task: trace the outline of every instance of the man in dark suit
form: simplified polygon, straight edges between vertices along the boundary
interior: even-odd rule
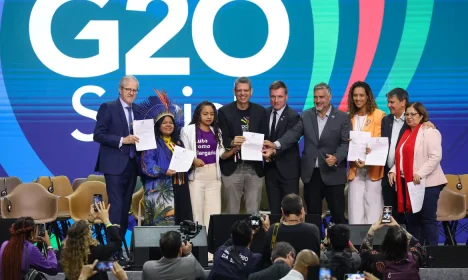
[[[269,267],[263,270],[249,275],[249,280],[261,280],[280,279],[288,274],[292,267],[293,266],[296,253],[293,247],[289,243],[285,242],[279,242],[275,244],[275,245],[271,253],[271,260],[273,264]]]
[[[124,240],[128,224],[128,213],[131,203],[132,195],[136,184],[137,174],[136,149],[135,144],[139,139],[133,135],[132,124],[134,117],[132,106],[137,94],[139,86],[138,82],[134,76],[124,76],[121,80],[119,86],[119,98],[101,105],[97,114],[97,120],[94,132],[94,140],[100,144],[98,157],[95,169],[96,172],[104,173],[110,209],[110,221],[114,224],[120,224],[120,237]]]
[[[246,77],[240,77],[235,82],[234,87],[235,101],[220,108],[218,112],[219,124],[222,134],[224,148],[228,150],[236,146],[241,146],[245,140],[243,136],[243,131],[266,134],[266,113],[263,107],[250,101],[253,91],[250,79]],[[240,209],[241,198],[244,194],[247,214],[257,214],[259,210],[260,205],[264,174],[262,161],[246,161],[242,160],[240,151],[230,158],[220,160],[220,165],[222,176],[222,181],[225,189],[224,194],[227,204],[227,212],[230,214],[238,214]]]
[[[319,83],[314,88],[314,101],[315,107],[304,111],[299,122],[282,137],[273,143],[265,140],[264,156],[268,157],[275,153],[277,149],[287,149],[298,142],[304,135],[304,148],[301,161],[301,177],[304,184],[304,198],[307,205],[307,214],[322,214],[322,199],[326,198],[334,223],[347,223],[344,214],[345,206],[344,188],[347,181],[346,172],[349,137],[351,126],[350,118],[347,114],[336,109],[330,104],[331,98],[330,87],[325,83]]]
[[[271,214],[281,214],[281,202],[283,197],[291,193],[299,194],[299,185],[300,165],[299,146],[296,142],[291,148],[283,150],[283,149],[277,151],[276,155],[269,160],[265,162],[264,168],[265,172],[265,181]],[[268,140],[273,142],[281,137],[299,121],[300,117],[298,113],[287,105],[288,93],[286,85],[281,81],[275,81],[270,86],[270,102],[272,106],[266,109],[266,119],[269,120],[268,127]]]

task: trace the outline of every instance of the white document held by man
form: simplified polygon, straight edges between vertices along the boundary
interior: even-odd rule
[[[419,185],[415,185],[412,181],[407,183],[408,189],[408,191],[410,198],[412,208],[412,212],[415,213],[419,212],[422,208],[424,199],[426,185],[425,184],[425,179],[421,179]]]
[[[192,164],[195,157],[195,152],[181,147],[179,146],[175,146],[169,166],[169,169],[173,170],[177,172],[187,172],[190,168]]]
[[[360,160],[365,161],[366,157],[366,149],[368,141],[371,137],[371,133],[369,132],[355,131],[350,131],[350,137],[351,141],[349,142],[348,157],[348,161],[353,161]]]
[[[366,157],[365,160],[365,164],[369,166],[385,166],[387,158],[389,147],[388,138],[386,137],[373,137],[369,139],[368,140],[368,144],[366,144],[370,147],[371,151]]]
[[[154,119],[146,119],[144,120],[133,120],[133,127],[134,135],[139,138],[139,142],[136,143],[136,151],[143,151],[147,150],[156,149],[157,147],[154,128]]]
[[[264,139],[264,134],[249,132],[243,132],[243,136],[245,137],[245,142],[242,144],[241,149],[241,159],[243,160],[258,161],[263,161],[262,152],[263,145]]]

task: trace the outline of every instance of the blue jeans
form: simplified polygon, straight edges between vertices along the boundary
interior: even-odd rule
[[[441,185],[433,187],[426,187],[425,192],[423,204],[421,211],[417,213],[413,214],[406,214],[407,228],[408,232],[414,237],[420,241],[422,245],[438,245],[439,237],[439,231],[436,213],[437,211],[437,206],[439,195],[441,191],[445,185]]]

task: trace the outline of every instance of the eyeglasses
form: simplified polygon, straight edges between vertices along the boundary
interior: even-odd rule
[[[127,92],[137,93],[139,91],[136,89],[122,87],[120,88],[124,90]]]
[[[405,113],[405,117],[409,117],[413,118],[418,115],[420,114],[418,113]]]

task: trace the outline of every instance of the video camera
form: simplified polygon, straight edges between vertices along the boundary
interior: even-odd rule
[[[199,234],[202,229],[202,226],[197,223],[193,222],[189,220],[184,221],[180,223],[180,228],[179,230],[182,236],[182,240],[185,244],[185,241],[190,242],[190,240],[194,238]]]

